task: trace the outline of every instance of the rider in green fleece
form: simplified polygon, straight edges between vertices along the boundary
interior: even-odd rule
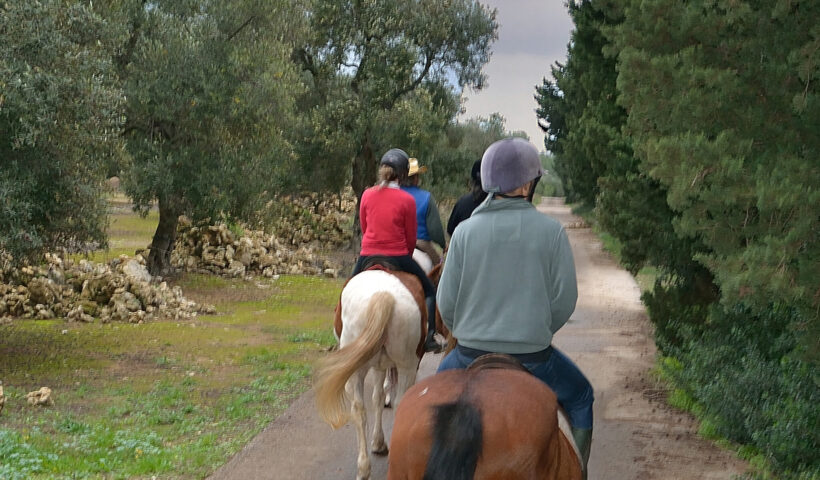
[[[493,143],[484,154],[481,166],[482,188],[489,193],[487,199],[454,231],[438,289],[437,302],[443,321],[458,341],[458,346],[443,359],[438,371],[466,367],[480,355],[488,353],[505,353],[513,356],[554,391],[562,408],[567,412],[576,444],[581,452],[584,476],[591,444],[593,391],[589,381],[572,361],[551,345],[553,334],[566,323],[575,308],[577,297],[576,275],[572,253],[566,233],[559,222],[537,211],[531,202],[535,187],[543,171],[537,151],[528,141],[518,138],[509,138]]]

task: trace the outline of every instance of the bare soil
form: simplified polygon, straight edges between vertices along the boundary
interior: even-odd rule
[[[555,345],[576,362],[589,378],[595,390],[595,424],[589,479],[659,480],[729,479],[748,470],[749,466],[734,455],[697,436],[697,423],[690,415],[675,410],[665,404],[666,391],[650,375],[656,356],[652,328],[640,299],[640,289],[629,273],[620,268],[605,251],[595,234],[557,198],[544,198],[538,209],[567,225],[578,273],[579,299],[575,313],[568,324],[556,335]],[[354,429],[349,425],[336,431],[322,423],[315,411],[312,391],[297,399],[286,412],[269,426],[211,478],[220,479],[334,480],[355,478],[356,450]],[[422,361],[419,377],[432,375],[441,359],[441,355],[428,355]],[[372,479],[385,479],[387,462],[386,457],[375,457]],[[392,411],[385,414],[387,435],[392,425]]]

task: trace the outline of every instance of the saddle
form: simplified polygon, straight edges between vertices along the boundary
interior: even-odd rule
[[[398,264],[394,263],[391,257],[377,255],[367,257],[367,260],[363,263],[361,271],[364,271],[376,269],[391,271],[402,271]]]
[[[476,358],[467,368],[468,371],[476,371],[490,369],[501,369],[516,370],[528,373],[530,373],[517,359],[509,355],[501,353],[489,353]]]

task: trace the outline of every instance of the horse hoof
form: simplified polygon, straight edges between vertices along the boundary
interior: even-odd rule
[[[375,455],[383,456],[388,454],[388,447],[385,445],[381,446],[383,447],[373,449],[372,452]]]

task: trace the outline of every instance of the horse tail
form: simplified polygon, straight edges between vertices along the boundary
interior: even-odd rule
[[[482,434],[483,430],[480,411],[473,405],[461,399],[454,403],[435,406],[433,438],[431,453],[427,463],[423,480],[469,480],[473,479],[478,460],[480,456],[483,442]]]
[[[330,354],[320,361],[315,387],[317,408],[323,419],[335,429],[346,424],[350,415],[345,387],[350,376],[370,360],[384,344],[388,323],[393,314],[396,302],[392,294],[383,291],[373,294],[365,310],[365,326],[362,334],[351,343]]]

